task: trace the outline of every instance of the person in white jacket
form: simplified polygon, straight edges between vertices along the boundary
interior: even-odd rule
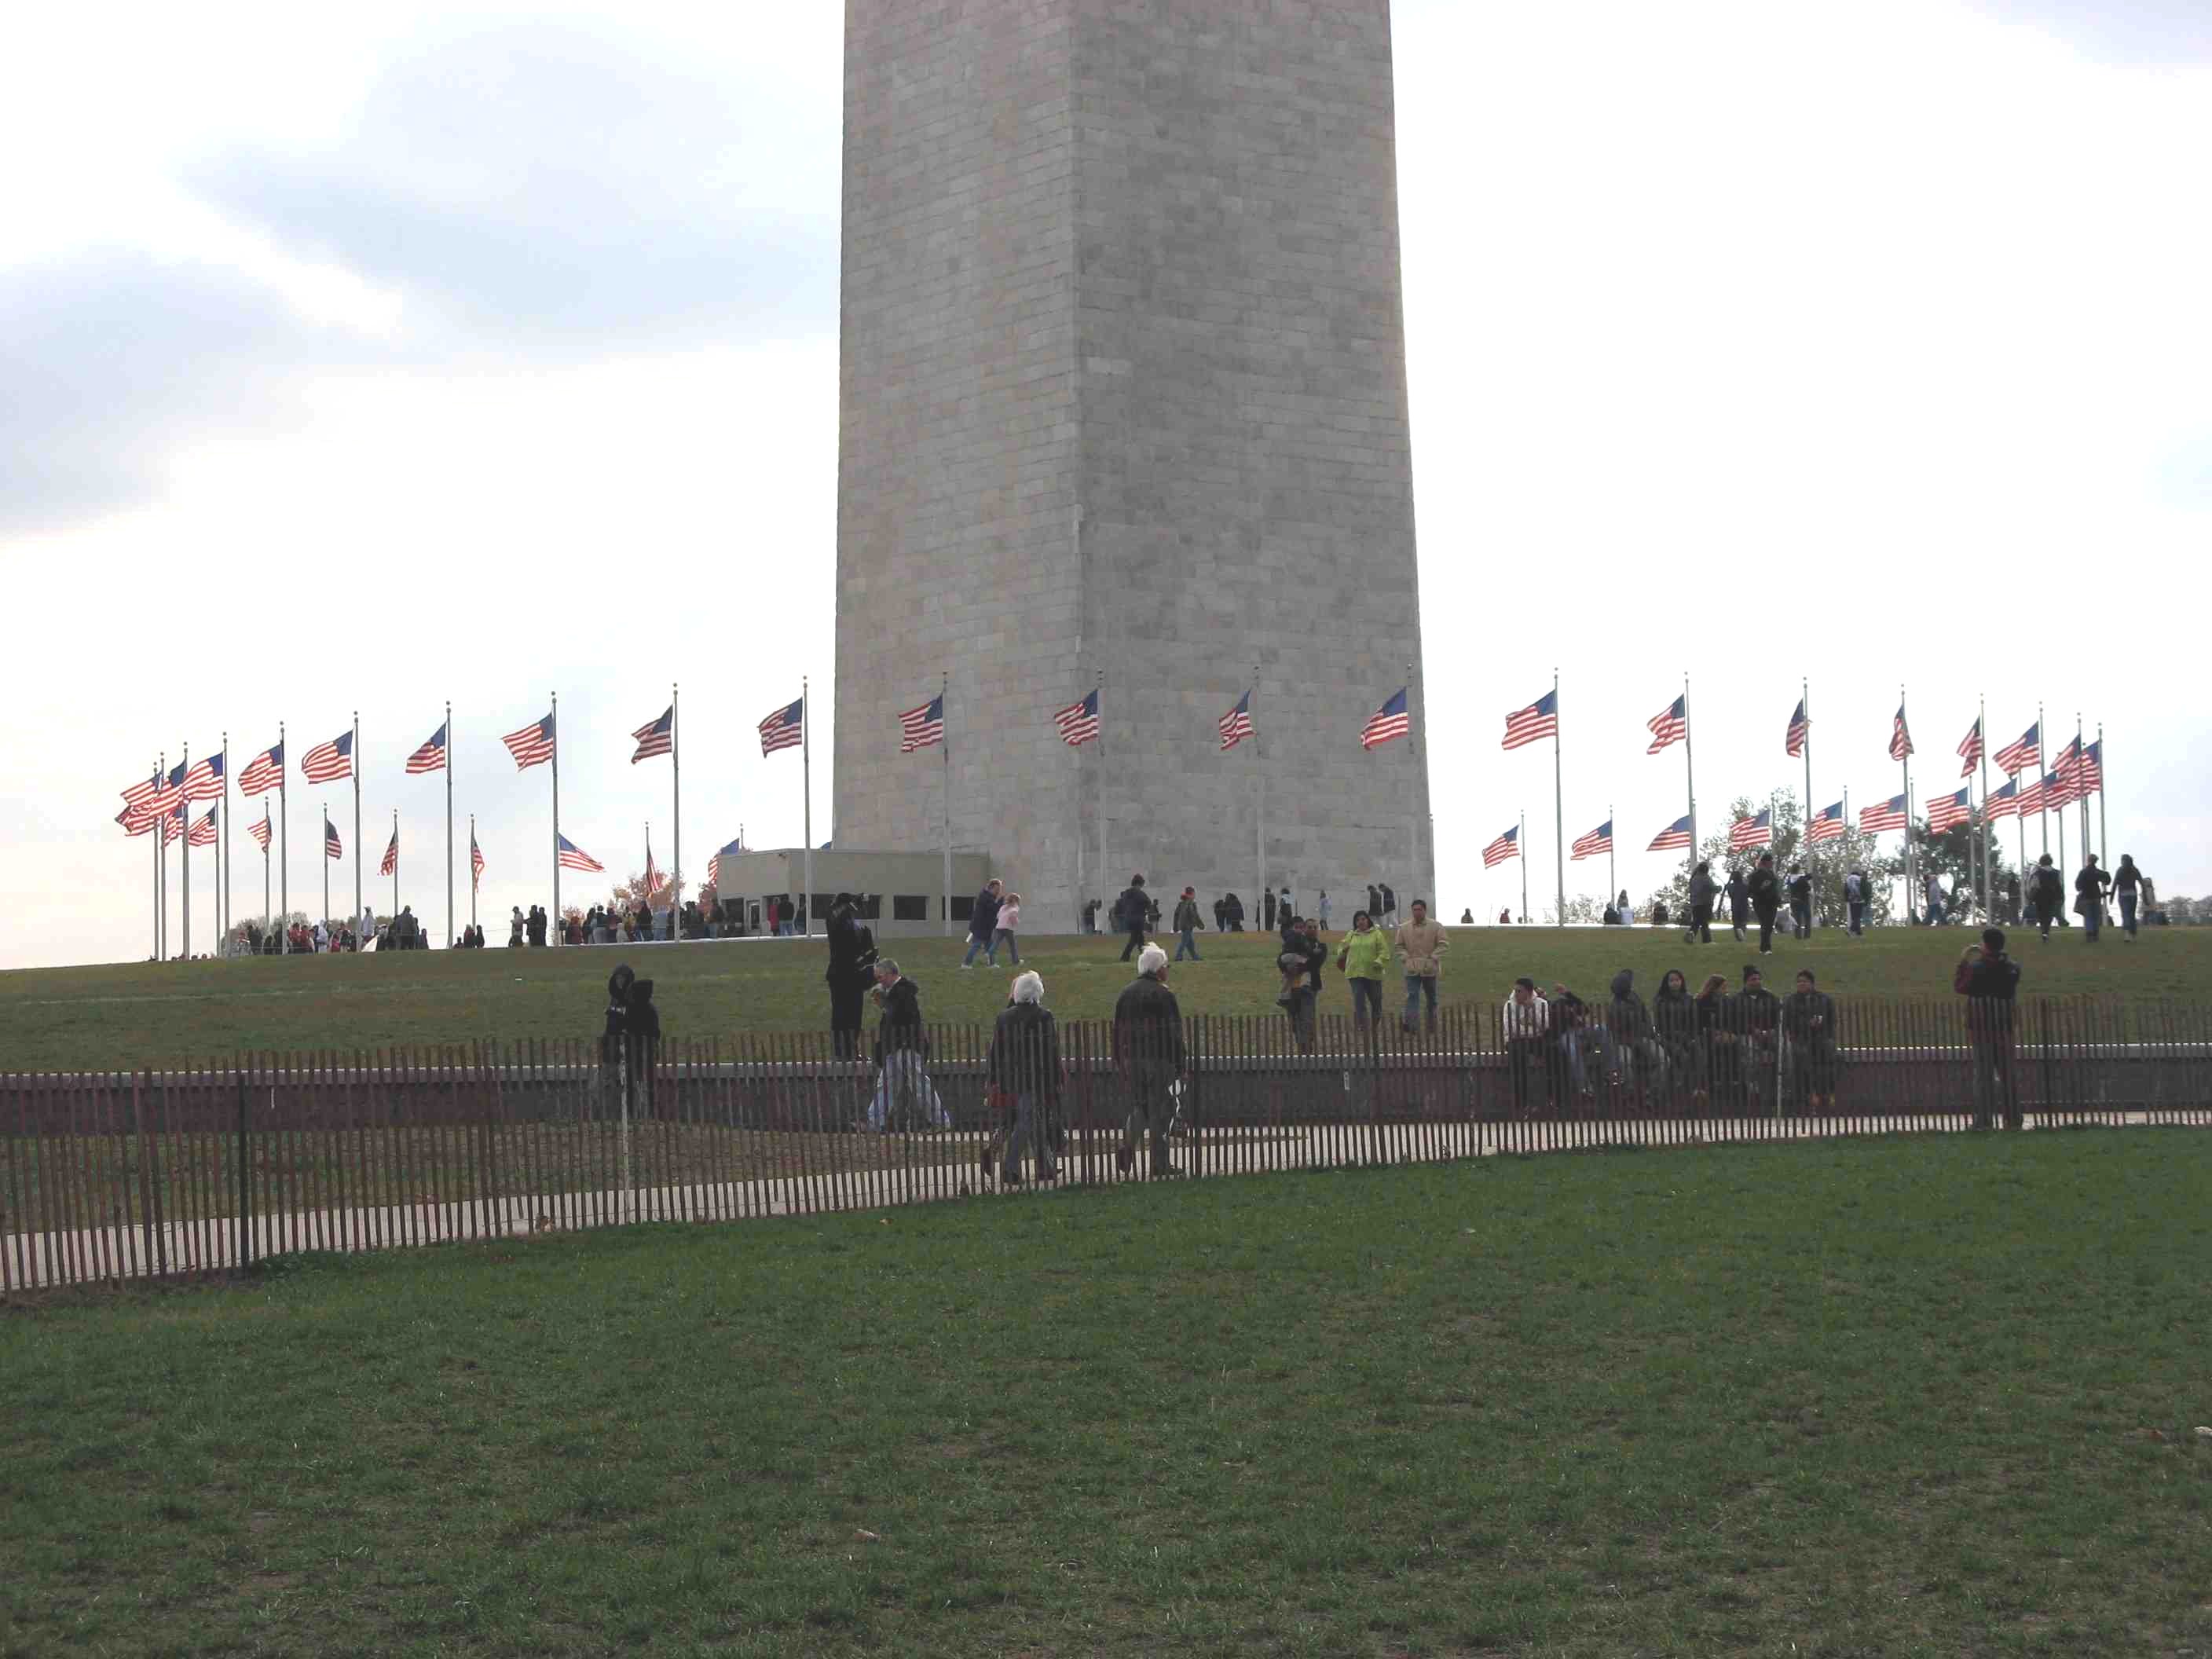
[[[1537,990],[1532,978],[1523,976],[1516,980],[1513,992],[1504,1005],[1502,1029],[1505,1040],[1516,1110],[1525,1116],[1530,1109],[1530,1068],[1540,1064],[1551,1028],[1551,1006]]]

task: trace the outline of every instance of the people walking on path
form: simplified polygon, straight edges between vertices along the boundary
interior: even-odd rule
[[[2023,1121],[2013,1076],[2015,997],[2021,970],[2005,951],[2006,935],[1993,927],[1984,931],[1979,949],[1966,952],[1954,971],[1953,989],[1967,999],[1967,1024],[1975,1074],[1975,1127],[1987,1129],[1999,1113],[2007,1128],[2020,1129]]]
[[[1273,933],[1278,930],[1275,897],[1273,889],[1263,890],[1261,898],[1261,921],[1262,931]]]
[[[2100,867],[2096,854],[2089,854],[2075,879],[2075,909],[2083,918],[2086,941],[2092,944],[2098,942],[2109,880],[2106,873]]]
[[[2029,897],[2042,943],[2050,941],[2051,928],[2063,902],[2063,881],[2049,853],[2039,856],[2030,879]]]
[[[984,954],[988,965],[995,967],[996,933],[1004,888],[999,878],[988,881],[971,902],[968,947],[959,967],[969,970],[979,951]]]
[[[884,957],[876,964],[877,995],[881,1009],[874,1046],[879,1077],[868,1110],[867,1127],[879,1133],[910,1127],[918,1117],[926,1127],[951,1127],[951,1120],[927,1072],[927,1038],[919,1006],[919,985],[903,975],[896,962]]]
[[[1808,872],[1801,867],[1793,870],[1784,885],[1792,918],[1793,936],[1799,940],[1809,939],[1812,929],[1812,877]]]
[[[998,1173],[1003,1184],[1012,1187],[1022,1182],[1021,1162],[1025,1152],[1033,1158],[1037,1181],[1048,1182],[1057,1179],[1062,1065],[1054,1017],[1043,1006],[1044,988],[1041,976],[1032,970],[1021,973],[1012,982],[1010,1005],[998,1015],[984,1065],[988,1081],[1000,1094],[1013,1102],[1012,1123]]]
[[[1717,890],[1707,861],[1699,861],[1694,867],[1688,884],[1689,918],[1685,937],[1686,942],[1711,944],[1711,926]]]
[[[1395,927],[1398,921],[1396,896],[1389,884],[1386,881],[1381,884],[1381,910],[1372,915],[1378,926]]]
[[[1746,941],[1750,910],[1750,890],[1743,872],[1739,868],[1731,866],[1725,889],[1734,938],[1738,943]]]
[[[1133,1170],[1139,1139],[1149,1135],[1149,1173],[1156,1178],[1176,1173],[1168,1156],[1168,1130],[1172,1111],[1171,1089],[1185,1070],[1184,1036],[1178,1002],[1167,984],[1170,967],[1165,951],[1156,945],[1145,945],[1138,957],[1138,977],[1119,994],[1114,1012],[1113,1049],[1115,1069],[1128,1092],[1130,1108],[1115,1162],[1123,1175]]]
[[[1378,1026],[1382,1017],[1382,983],[1393,956],[1389,938],[1364,909],[1354,914],[1352,930],[1342,942],[1336,963],[1351,985],[1355,1029],[1364,1032]]]
[[[2117,899],[2124,935],[2129,942],[2135,942],[2137,937],[2138,918],[2142,890],[2149,886],[2130,854],[2124,854],[2111,879],[2112,889]]]
[[[1172,920],[1174,929],[1179,937],[1174,960],[1178,963],[1187,958],[1194,961],[1201,959],[1194,938],[1194,931],[1201,925],[1194,888],[1186,885],[1176,904]]]
[[[1449,943],[1443,926],[1429,917],[1426,902],[1417,898],[1410,904],[1410,920],[1398,927],[1395,941],[1404,979],[1406,1000],[1401,1022],[1404,1031],[1411,1034],[1415,1029],[1417,1007],[1425,1003],[1422,1028],[1433,1034],[1437,1023],[1437,994],[1441,971],[1441,959]]]
[[[1145,878],[1140,872],[1132,875],[1130,884],[1116,901],[1115,908],[1118,927],[1126,935],[1125,945],[1120,959],[1126,962],[1146,947],[1150,901],[1145,889]]]
[[[1771,853],[1761,853],[1746,885],[1749,900],[1759,923],[1760,955],[1771,954],[1771,940],[1782,893]]]

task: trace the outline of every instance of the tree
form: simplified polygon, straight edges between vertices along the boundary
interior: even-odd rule
[[[634,912],[641,902],[652,908],[669,908],[677,885],[672,874],[656,869],[653,873],[660,879],[649,888],[643,872],[635,873],[611,889],[611,907],[626,913]]]
[[[1979,870],[1973,855],[1974,826],[1959,823],[1942,832],[1931,835],[1923,819],[1912,824],[1909,835],[1914,851],[1915,878],[1923,884],[1929,873],[1936,875],[1954,896],[1951,908],[1960,920],[1981,915],[1978,889]],[[1999,891],[2009,870],[2000,840],[1991,826],[1984,826],[1990,832],[1988,843],[1992,892]],[[1913,910],[1923,909],[1923,894],[1911,895]]]
[[[1705,838],[1698,855],[1711,864],[1716,884],[1724,885],[1730,867],[1750,868],[1760,851],[1771,851],[1778,872],[1785,876],[1804,857],[1813,878],[1814,915],[1820,925],[1838,926],[1845,922],[1844,876],[1857,869],[1868,880],[1868,921],[1880,922],[1889,916],[1889,884],[1902,866],[1899,859],[1881,854],[1876,837],[1847,826],[1842,837],[1804,847],[1802,805],[1793,793],[1777,789],[1764,802],[1741,796],[1732,802],[1719,832]],[[1729,830],[1735,821],[1755,817],[1761,809],[1769,811],[1772,840],[1765,848],[1736,852],[1729,847]],[[1671,919],[1687,919],[1688,860],[1680,872],[1645,902],[1665,902]]]
[[[1606,900],[1590,897],[1588,894],[1577,894],[1567,898],[1565,920],[1571,923],[1589,923],[1600,921]],[[1545,923],[1556,925],[1559,920],[1557,899],[1544,907],[1543,914]]]

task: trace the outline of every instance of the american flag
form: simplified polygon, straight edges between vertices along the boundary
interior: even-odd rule
[[[1647,753],[1656,753],[1674,742],[1686,740],[1687,732],[1686,696],[1677,696],[1667,708],[1646,723],[1654,738],[1647,748]]]
[[[800,745],[804,738],[804,697],[774,711],[759,723],[758,729],[763,757],[781,750]]]
[[[1915,751],[1909,734],[1904,703],[1900,704],[1894,718],[1893,735],[1889,747],[1890,758],[1902,761]]]
[[[2027,771],[2039,762],[2040,741],[2039,720],[2029,727],[2018,740],[1996,752],[1992,757],[1995,764],[2004,773],[2015,776]]]
[[[1501,747],[1508,751],[1548,737],[1558,738],[1558,696],[1554,689],[1528,707],[1507,713]]]
[[[2019,779],[2011,778],[2002,787],[1990,792],[1984,802],[1984,818],[1992,822],[1998,818],[2021,815],[2022,798]]]
[[[1577,861],[1601,854],[1609,854],[1613,848],[1613,823],[1609,818],[1605,823],[1576,839],[1571,846],[1571,861]]]
[[[1689,849],[1692,844],[1689,817],[1686,814],[1655,836],[1647,848],[1648,851]]]
[[[744,851],[741,837],[727,844],[711,855],[707,868],[707,884],[719,890],[721,860],[726,857],[734,857]]]
[[[1100,736],[1099,693],[1095,688],[1082,699],[1057,711],[1054,719],[1063,743],[1070,746],[1078,746]]]
[[[2017,799],[2017,815],[2023,818],[2031,815],[2039,815],[2049,809],[2053,803],[2049,799],[2047,778],[2039,776],[2021,787]]]
[[[562,836],[556,837],[556,862],[560,866],[588,873],[603,872],[603,866]]]
[[[1408,689],[1402,687],[1368,718],[1361,735],[1362,748],[1370,750],[1410,733]]]
[[[127,814],[150,821],[174,805],[180,795],[171,794],[163,772],[158,765],[151,770],[148,779],[126,787],[120,792],[125,804],[125,810]]]
[[[1808,842],[1814,844],[1843,838],[1846,831],[1843,803],[1838,801],[1822,810],[1813,818],[1808,829]]]
[[[1490,867],[1517,856],[1518,853],[1517,842],[1518,825],[1507,830],[1485,848],[1482,856],[1485,867]]]
[[[442,723],[433,736],[410,756],[405,764],[405,773],[409,775],[428,774],[442,769],[447,766],[447,726]]]
[[[1927,817],[1929,833],[1942,833],[1953,827],[1969,823],[1972,816],[1969,787],[1962,787],[1954,793],[1933,799],[1928,805]]]
[[[265,854],[270,850],[273,827],[267,816],[265,806],[264,820],[248,822],[247,831],[257,844]]]
[[[205,815],[192,823],[188,837],[188,846],[215,846],[217,842],[216,809],[210,807]]]
[[[1785,754],[1793,757],[1802,755],[1808,734],[1809,724],[1804,702],[1802,698],[1789,722],[1785,736]]]
[[[479,890],[482,878],[487,867],[486,860],[472,831],[471,840],[471,854],[472,890]]]
[[[382,875],[392,875],[397,871],[399,848],[398,833],[396,827],[380,865],[379,873]]]
[[[2045,808],[2053,810],[2072,804],[2081,797],[2077,783],[2079,759],[2063,750],[2057,761],[2046,774],[2043,781]]]
[[[1220,749],[1225,751],[1234,747],[1243,740],[1254,735],[1254,727],[1249,708],[1250,692],[1249,689],[1235,706],[1218,720],[1218,726],[1220,735]]]
[[[2103,787],[2101,774],[2101,738],[2090,743],[2083,750],[2078,785],[2080,793],[2085,796],[2093,793],[2101,793]]]
[[[1957,750],[1963,761],[1960,777],[1971,775],[1984,754],[1983,722],[1978,716],[1959,745]]]
[[[645,895],[648,900],[665,884],[665,874],[656,869],[648,838],[646,846],[645,867],[642,879]]]
[[[349,730],[332,739],[309,750],[302,759],[303,775],[311,782],[324,783],[347,779],[352,775],[353,732]]]
[[[1859,827],[1863,832],[1873,834],[1893,830],[1903,830],[1906,828],[1905,797],[1900,794],[1884,802],[1862,807]]]
[[[241,793],[249,797],[260,794],[282,783],[284,762],[283,745],[281,742],[254,757],[240,773],[238,781]]]
[[[672,703],[665,714],[632,732],[637,746],[630,759],[633,765],[643,759],[672,753],[674,718],[674,711]]]
[[[1761,810],[1755,817],[1738,819],[1731,824],[1729,841],[1731,850],[1744,850],[1771,843],[1771,808]]]
[[[161,815],[161,840],[164,846],[177,839],[182,832],[185,808],[181,803]]]
[[[325,817],[325,859],[335,860],[342,859],[343,851],[343,843],[336,826]]]
[[[192,766],[184,781],[184,799],[194,801],[219,799],[223,794],[223,756],[218,751],[206,757]]]
[[[942,744],[945,737],[943,697],[941,693],[925,705],[900,713],[901,737],[900,752],[903,754]]]
[[[115,822],[124,830],[126,836],[135,837],[149,832],[153,828],[158,815],[151,812],[134,814],[127,805],[116,815]]]
[[[502,740],[516,761],[518,771],[551,760],[556,751],[556,726],[554,714],[550,711],[545,717],[504,737]]]

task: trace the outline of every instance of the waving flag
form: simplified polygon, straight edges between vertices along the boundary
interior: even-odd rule
[[[471,838],[471,854],[472,890],[480,889],[481,878],[488,866],[472,829]]]
[[[901,727],[900,753],[911,753],[924,748],[941,744],[945,738],[943,696],[942,693],[922,706],[900,713],[899,718]]]
[[[1785,754],[1794,758],[1802,755],[1810,728],[1804,702],[1802,698],[1790,720],[1785,735]]]
[[[194,764],[184,781],[184,799],[195,801],[220,799],[223,793],[223,757],[219,750]]]
[[[1235,706],[1218,721],[1221,750],[1225,751],[1255,733],[1249,707],[1250,693],[1248,690]]]
[[[550,711],[545,717],[504,737],[502,741],[510,751],[520,771],[553,758],[556,744],[555,715]]]
[[[1808,829],[1808,842],[1814,844],[1843,838],[1846,830],[1843,804],[1839,801],[1822,810],[1813,818]]]
[[[1689,817],[1685,815],[1656,836],[1647,848],[1647,851],[1684,850],[1690,849],[1692,844]]]
[[[1885,802],[1862,807],[1859,828],[1863,832],[1874,833],[1905,830],[1906,826],[1905,798],[1900,794]]]
[[[2039,776],[2020,787],[2017,800],[2017,816],[2024,818],[2027,816],[2042,814],[2056,804],[2049,799],[2049,779],[2044,776]],[[2014,780],[2016,785],[2021,781]]]
[[[644,759],[672,753],[674,715],[673,703],[660,716],[637,729],[631,734],[638,745],[630,758],[633,765]]]
[[[1482,856],[1485,867],[1491,867],[1518,855],[1517,837],[1518,825],[1510,828],[1485,848]]]
[[[273,827],[266,815],[265,807],[264,820],[248,822],[247,831],[257,844],[265,854],[270,850]]]
[[[334,738],[309,750],[302,758],[303,775],[309,782],[324,783],[350,778],[353,769],[353,732],[349,729]]]
[[[1580,861],[1585,858],[1601,854],[1609,854],[1613,848],[1613,823],[1609,818],[1605,823],[1579,837],[1571,843],[1571,861]]]
[[[1738,819],[1731,825],[1729,840],[1731,850],[1745,850],[1771,843],[1771,809],[1763,809],[1753,817]]]
[[[397,871],[399,847],[398,833],[396,826],[380,866],[379,874],[392,875]]]
[[[1056,711],[1054,719],[1062,741],[1069,746],[1078,746],[1099,737],[1101,728],[1098,690],[1095,688],[1078,702]]]
[[[125,806],[115,817],[115,823],[123,829],[127,836],[135,837],[151,832],[158,815],[149,813],[134,815],[130,807]]]
[[[217,842],[217,823],[216,808],[210,807],[204,816],[192,823],[188,839],[188,846],[215,846]]]
[[[436,732],[408,757],[404,772],[409,775],[428,774],[445,769],[447,759],[447,726],[442,723]]]
[[[164,846],[178,839],[182,833],[185,808],[181,803],[161,815],[161,840]]]
[[[588,873],[603,872],[603,866],[562,836],[556,837],[556,861],[560,866]]]
[[[1407,694],[1409,688],[1401,688],[1368,718],[1361,735],[1363,748],[1370,750],[1388,742],[1409,735],[1410,718]]]
[[[1905,707],[1901,702],[1894,718],[1893,735],[1889,747],[1890,758],[1901,761],[1915,751],[1908,731]]]
[[[2101,792],[2103,786],[2101,774],[2101,738],[2093,741],[2083,749],[2081,761],[2079,768],[2078,789],[2081,795]]]
[[[1984,752],[1982,720],[1978,716],[1966,735],[1962,739],[1957,750],[1963,762],[1960,777],[1971,775]]]
[[[804,737],[805,701],[804,697],[775,710],[759,722],[757,729],[764,757],[779,750],[801,745]]]
[[[325,817],[325,854],[327,860],[337,860],[343,857],[343,843],[336,826]]]
[[[254,757],[240,773],[238,781],[241,793],[249,797],[261,794],[282,783],[284,762],[283,745],[281,742]]]
[[[1647,748],[1647,753],[1657,753],[1672,744],[1686,739],[1687,727],[1686,696],[1677,696],[1668,707],[1646,723],[1654,736]]]
[[[1969,787],[1961,787],[1956,793],[1938,798],[1929,802],[1927,814],[1928,829],[1932,833],[1942,833],[1955,826],[1966,823],[1972,819],[1972,811]]]
[[[2021,811],[2021,797],[2020,781],[2015,776],[2001,787],[1990,792],[1985,800],[1984,810],[1985,819],[1991,821],[2002,817],[2019,816]]]
[[[707,867],[706,884],[719,892],[721,860],[726,857],[732,857],[744,853],[741,837],[727,844],[711,855]]]
[[[1996,765],[2008,775],[2017,775],[2028,770],[2039,762],[2040,741],[2039,720],[2029,727],[2017,741],[1996,752],[1992,758]]]
[[[1558,695],[1556,690],[1547,692],[1528,706],[1509,713],[1505,717],[1505,728],[1501,747],[1508,751],[1543,738],[1558,737]]]

